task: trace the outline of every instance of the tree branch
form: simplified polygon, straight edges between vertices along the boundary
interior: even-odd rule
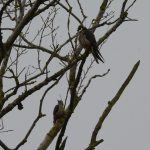
[[[3,143],[4,142],[0,140],[0,146],[5,150],[10,150],[10,148],[9,148]]]
[[[139,66],[140,62],[139,60],[134,66],[127,78],[122,85],[112,100],[108,102],[108,105],[103,112],[98,121],[96,125],[92,134],[91,140],[89,145],[88,148],[84,149],[87,150],[94,150],[95,148],[96,145],[97,147],[97,141],[96,139],[99,132],[102,126],[104,121],[111,111],[111,110],[116,103],[119,99],[123,92],[130,82],[137,70]]]

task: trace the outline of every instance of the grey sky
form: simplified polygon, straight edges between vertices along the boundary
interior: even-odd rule
[[[149,11],[150,1],[146,0],[139,0],[129,12],[130,17],[138,19],[138,22],[128,22],[123,24],[119,28],[108,40],[101,50],[101,52],[106,61],[105,64],[96,65],[92,70],[96,74],[102,74],[110,68],[111,70],[109,74],[103,78],[99,78],[92,82],[86,94],[73,115],[68,125],[66,135],[68,135],[68,139],[66,147],[66,150],[81,150],[87,147],[89,143],[92,130],[96,123],[100,114],[102,113],[106,106],[108,101],[111,100],[126,78],[135,63],[140,59],[141,63],[139,68],[131,82],[122,95],[119,101],[115,106],[108,117],[107,117],[98,137],[104,139],[104,142],[95,149],[98,150],[149,150],[150,146],[150,133],[149,129],[150,125],[150,116],[149,118],[150,111],[149,107],[150,103],[149,80],[150,75],[149,66],[150,62],[149,39],[150,33],[149,26],[150,28]],[[12,132],[0,134],[0,137],[8,146],[13,147],[24,137],[24,135],[30,126],[37,112],[33,110],[33,106],[36,111],[38,110],[39,103],[38,102],[43,92],[37,92],[39,93],[32,96],[32,100],[28,100],[24,102],[24,110],[18,113],[17,108],[7,115],[4,120],[5,125],[5,129],[11,129],[15,130]],[[20,150],[32,150],[36,149],[41,141],[52,126],[52,114],[53,108],[59,95],[64,96],[64,92],[62,89],[64,85],[62,82],[62,86],[60,86],[51,91],[46,97],[44,105],[44,112],[47,116],[40,120],[30,137],[28,143],[21,147]],[[96,14],[98,10],[98,0],[89,1],[87,0],[82,1],[85,5],[86,12],[89,17],[85,24],[89,27],[89,23]],[[113,4],[114,10],[119,8],[119,2],[116,6],[117,0]],[[78,25],[79,24],[75,24],[72,30],[74,33]],[[52,150],[55,143],[53,140],[53,144],[47,150]],[[61,15],[59,21],[64,22]],[[59,40],[63,37],[63,30]],[[56,94],[56,90],[61,92]],[[95,35],[99,37],[99,34]]]

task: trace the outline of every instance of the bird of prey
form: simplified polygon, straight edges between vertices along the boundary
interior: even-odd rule
[[[53,123],[55,124],[57,120],[58,120],[63,117],[65,113],[63,101],[62,100],[58,100],[58,103],[55,107],[53,111],[53,119],[54,117]]]
[[[82,47],[83,48],[89,52],[91,52],[96,62],[99,63],[98,59],[99,60],[104,63],[104,59],[100,52],[99,52],[96,40],[94,34],[89,30],[85,27],[80,25],[79,25],[78,29],[79,35],[79,39],[78,37],[79,42]]]

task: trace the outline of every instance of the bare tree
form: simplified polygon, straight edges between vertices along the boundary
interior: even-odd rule
[[[69,121],[72,115],[82,98],[90,84],[95,78],[103,77],[107,75],[110,70],[101,75],[97,75],[93,74],[93,76],[89,78],[89,74],[95,62],[93,59],[89,62],[90,53],[82,50],[82,46],[78,43],[78,33],[72,33],[71,28],[73,18],[77,23],[77,24],[83,26],[85,21],[90,16],[86,16],[80,0],[76,2],[80,11],[80,17],[75,13],[72,4],[67,0],[8,0],[1,0],[0,3],[1,10],[0,11],[0,79],[0,118],[2,119],[16,107],[21,110],[23,107],[22,102],[28,100],[27,97],[31,97],[32,94],[40,90],[43,92],[41,99],[39,97],[39,110],[37,116],[28,130],[26,134],[14,148],[9,148],[4,142],[0,140],[0,146],[6,150],[17,150],[28,141],[28,139],[40,119],[46,115],[42,113],[43,107],[43,102],[46,95],[52,89],[60,84],[61,80],[65,80],[67,88],[65,98],[63,99],[65,106],[65,114],[57,120],[36,149],[40,150],[46,150],[58,133],[55,150],[64,150],[67,140],[67,136],[63,139]],[[116,2],[112,0],[104,0],[99,3],[99,10],[88,28],[92,33],[97,32],[99,28],[108,27],[110,28],[97,40],[97,45],[101,49],[112,33],[116,31],[121,24],[128,21],[136,21],[135,19],[131,19],[128,14],[131,7],[135,4],[136,0],[131,1],[125,0],[122,3],[119,16],[115,16],[115,14],[111,9],[111,4]],[[107,106],[97,122],[91,136],[91,140],[85,150],[94,150],[99,144],[103,142],[103,139],[97,139],[97,135],[99,132],[105,119],[110,112],[112,108],[116,103],[134,75],[139,65],[140,61],[138,61],[133,67],[130,73],[112,100],[109,101]],[[56,23],[56,18],[62,10],[66,13],[66,19],[64,19],[66,33],[64,37],[69,37],[62,43],[58,42],[59,28],[61,28],[61,22]],[[32,64],[28,60],[31,55],[33,56]],[[10,86],[5,86],[5,84],[11,83]],[[0,131],[3,131],[4,127],[3,125]],[[46,87],[45,91],[41,90]]]

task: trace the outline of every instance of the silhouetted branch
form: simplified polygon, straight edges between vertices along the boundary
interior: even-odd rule
[[[22,145],[26,143],[28,138],[33,130],[37,123],[41,118],[45,116],[46,115],[42,113],[42,108],[44,99],[49,90],[50,90],[55,86],[56,86],[62,77],[63,75],[59,77],[50,87],[46,89],[40,101],[39,110],[38,115],[32,124],[26,135],[20,143],[16,146],[15,150],[18,150]]]
[[[10,150],[10,148],[9,148],[3,143],[4,142],[0,140],[0,146],[5,150]]]
[[[98,144],[97,145],[97,141],[96,139],[99,132],[102,126],[104,121],[111,111],[111,110],[116,103],[119,99],[123,92],[130,82],[137,70],[139,66],[140,62],[139,60],[133,67],[133,68],[127,78],[122,85],[112,100],[108,102],[108,106],[105,109],[99,119],[96,125],[92,134],[91,140],[89,145],[88,148],[84,149],[87,150],[94,150],[95,148]]]
[[[107,75],[109,73],[110,69],[107,69],[109,70],[105,73],[101,75],[95,75],[91,77],[86,85],[83,89],[79,97],[82,97],[86,91],[90,84],[92,80],[98,77],[103,77]]]
[[[88,52],[86,55],[81,62],[81,63],[78,70],[77,76],[74,83],[73,88],[71,91],[71,95],[69,108],[66,119],[65,120],[60,133],[57,140],[55,150],[59,150],[62,139],[62,138],[64,135],[67,125],[72,113],[73,113],[74,105],[76,94],[76,89],[79,83],[80,79],[83,69],[83,67],[85,63],[86,59],[88,55]]]

